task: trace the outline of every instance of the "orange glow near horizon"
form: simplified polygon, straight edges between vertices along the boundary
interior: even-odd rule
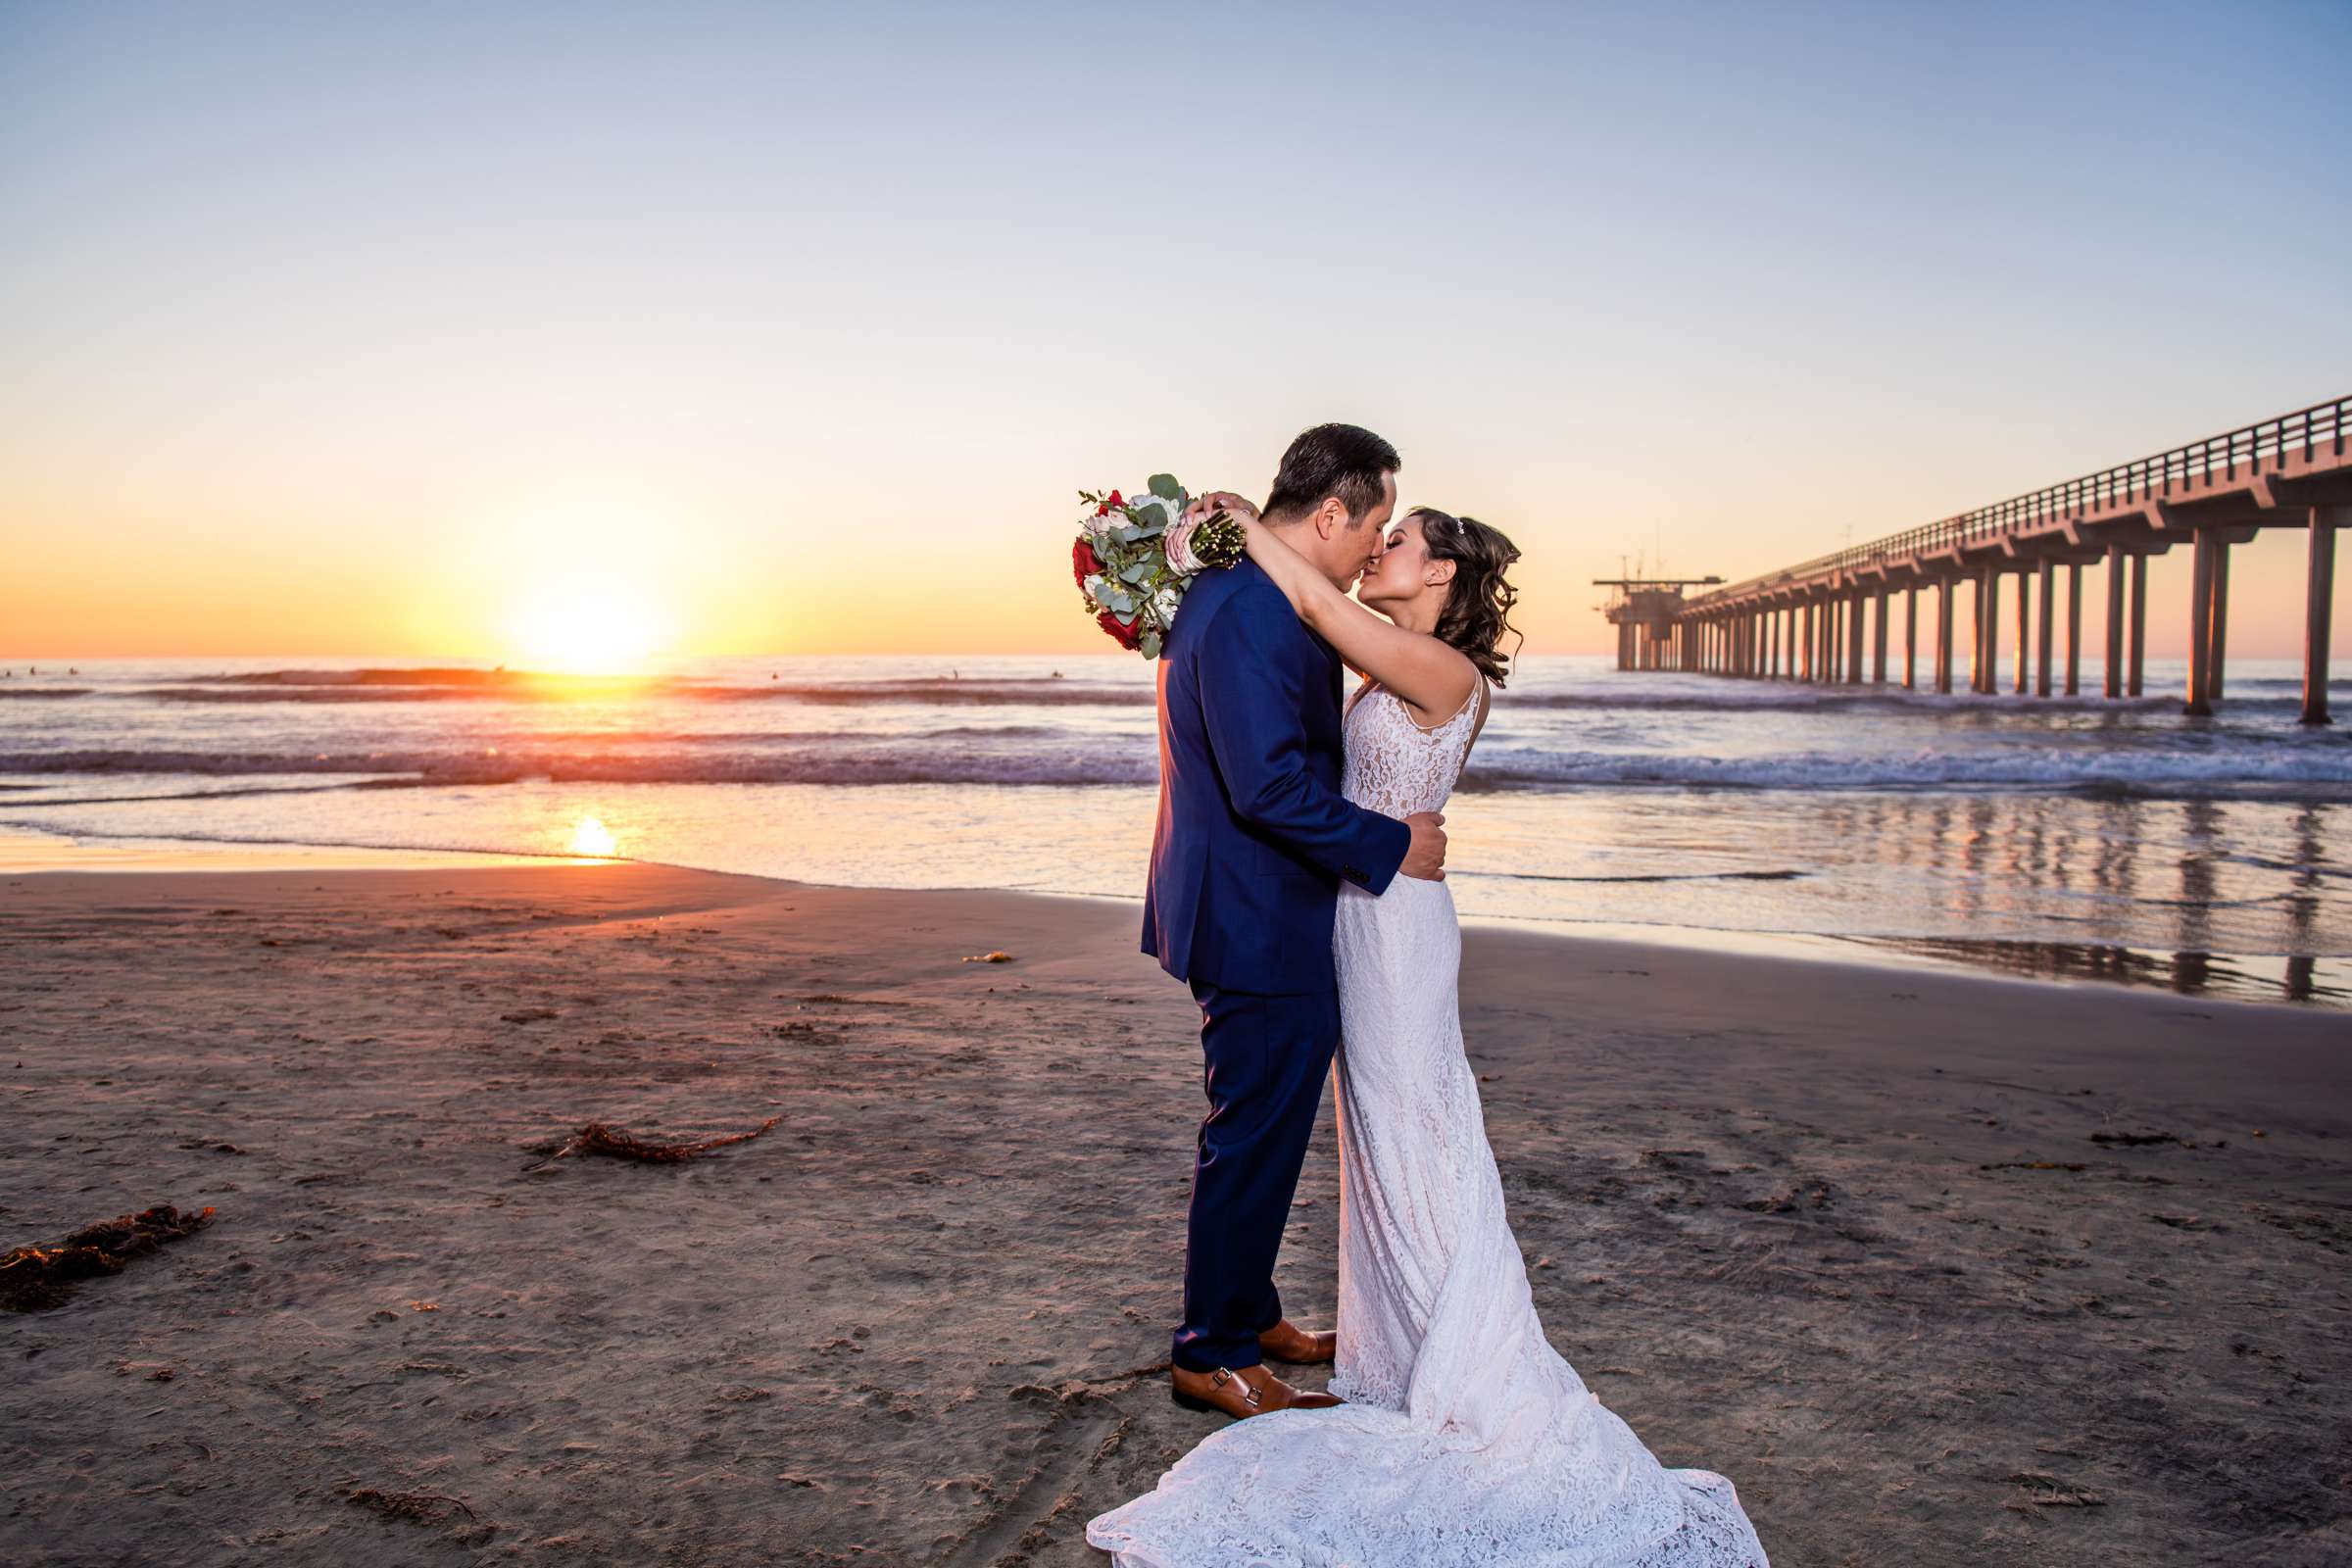
[[[319,539],[281,514],[229,522],[215,513],[164,525],[165,500],[78,514],[64,505],[11,508],[9,468],[0,462],[0,529],[9,539],[0,573],[0,663],[144,657],[473,659],[586,680],[649,674],[673,659],[716,655],[1083,655],[1113,646],[1076,609],[1066,569],[1072,512],[1040,482],[1004,472],[979,482],[987,519],[968,543],[929,553],[906,545],[941,528],[927,498],[875,497],[769,509],[742,503],[685,516],[641,495],[602,513],[567,494],[537,508],[491,496],[433,525],[404,531],[395,516],[366,512]],[[1579,481],[1592,493],[1552,513],[1536,485],[1486,477],[1496,504],[1454,505],[1506,526],[1523,550],[1517,621],[1530,654],[1606,654],[1612,636],[1592,579],[1659,565],[1619,557],[1615,516],[1642,516],[1614,474]],[[1844,535],[1782,500],[1667,530],[1667,569],[1741,577],[1840,543]],[[2300,530],[2275,529],[2232,551],[2230,661],[2290,658],[2300,653],[2306,543]],[[2150,658],[2180,658],[2190,553],[2180,549],[2150,561]],[[2087,652],[2095,655],[2106,591],[2103,566],[2084,572]],[[1415,495],[1477,495],[1472,475],[1453,467],[1420,479]],[[2334,657],[2352,657],[2352,622],[2338,592]],[[1199,464],[1210,474],[1249,469],[1245,459]],[[1873,536],[1867,513],[1852,536]]]

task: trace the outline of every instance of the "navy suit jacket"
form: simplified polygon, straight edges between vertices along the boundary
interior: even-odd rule
[[[1141,947],[1176,978],[1267,995],[1312,993],[1336,986],[1331,937],[1341,877],[1378,895],[1395,876],[1410,842],[1409,828],[1394,818],[1353,806],[1342,798],[1341,662],[1331,647],[1305,628],[1264,570],[1246,559],[1232,567],[1204,572],[1191,582],[1174,620],[1158,667],[1160,800],[1146,898]]]

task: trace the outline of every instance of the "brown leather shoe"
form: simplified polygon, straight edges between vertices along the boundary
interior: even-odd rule
[[[1180,1366],[1172,1367],[1172,1398],[1187,1409],[1219,1412],[1240,1419],[1279,1409],[1328,1408],[1344,1402],[1333,1395],[1298,1390],[1272,1375],[1262,1365],[1201,1373]]]
[[[1309,1332],[1300,1330],[1285,1318],[1273,1328],[1259,1335],[1258,1342],[1262,1353],[1271,1358],[1293,1364],[1320,1364],[1333,1362],[1336,1354],[1336,1331]]]

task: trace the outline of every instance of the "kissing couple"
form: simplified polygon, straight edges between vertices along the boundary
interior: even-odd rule
[[[1123,1568],[1766,1568],[1766,1557],[1728,1479],[1662,1465],[1546,1342],[1508,1217],[1459,1023],[1459,926],[1445,873],[1444,808],[1505,677],[1515,547],[1493,526],[1422,506],[1396,515],[1397,451],[1370,430],[1329,423],[1305,431],[1286,450],[1262,511],[1230,494],[1212,497],[1246,526],[1247,559],[1192,580],[1158,661],[1160,791],[1142,943],[1200,1002],[1208,1113],[1200,1130],[1171,1393],[1184,1407],[1238,1418],[1208,1435],[1147,1494],[1090,1521],[1086,1538]],[[1337,1332],[1308,1332],[1285,1317],[1273,1272],[1320,1099],[1336,1055],[1342,1181]],[[1268,1365],[1336,1362],[1327,1394],[1298,1390]],[[1344,665],[1362,681],[1343,699]]]

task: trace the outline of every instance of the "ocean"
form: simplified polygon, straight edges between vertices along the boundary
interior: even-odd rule
[[[1855,956],[1985,965],[2019,973],[2154,983],[2229,996],[2352,1004],[2352,736],[2295,723],[2299,671],[2286,662],[2233,662],[2220,717],[2183,718],[2179,664],[2152,662],[2144,700],[1983,698],[1617,671],[1604,659],[1530,658],[1502,693],[1449,812],[1450,881],[1464,917],[1717,943],[1792,944]],[[307,846],[632,858],[853,886],[1002,888],[1137,899],[1151,833],[1156,765],[1151,665],[1117,656],[716,659],[680,661],[637,678],[540,676],[468,662],[117,661],[14,668],[0,683],[0,866],[55,863],[65,845]]]

